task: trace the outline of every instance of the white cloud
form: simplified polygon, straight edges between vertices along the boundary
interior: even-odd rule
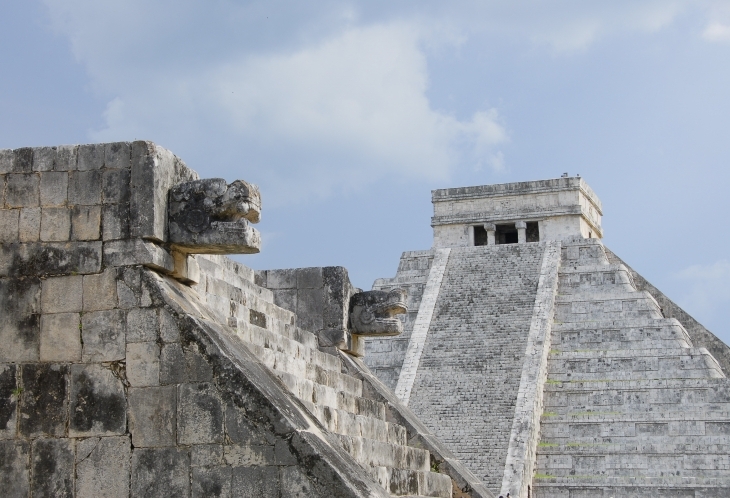
[[[677,279],[686,282],[686,291],[681,301],[686,308],[699,316],[706,316],[724,310],[730,302],[730,261],[724,259],[708,265],[693,265],[683,270],[676,275]]]
[[[702,35],[704,39],[713,42],[730,42],[730,25],[722,24],[718,22],[713,22],[708,25],[703,32]]]

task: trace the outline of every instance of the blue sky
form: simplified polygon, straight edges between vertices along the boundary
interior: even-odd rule
[[[431,247],[430,189],[557,177],[564,172],[582,174],[604,202],[605,244],[726,341],[730,343],[730,239],[727,186],[730,181],[730,4],[727,0],[501,1],[304,2],[268,1],[45,0],[6,3],[0,23],[0,148],[147,138],[167,147],[206,177],[242,178],[261,185],[264,207],[260,229],[265,240],[262,254],[240,258],[253,268],[346,265],[355,284],[368,289],[374,278],[394,275],[400,252]]]

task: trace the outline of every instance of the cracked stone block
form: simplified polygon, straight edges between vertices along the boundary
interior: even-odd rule
[[[4,209],[0,211],[0,243],[8,243],[17,242],[19,239],[19,221],[20,209]]]
[[[63,145],[57,147],[56,160],[54,170],[59,171],[71,171],[76,169],[77,163],[77,158],[78,146],[74,145]]]
[[[236,406],[232,403],[228,403],[226,407],[226,434],[232,443],[247,446],[258,446],[273,445],[277,439],[267,430],[258,427],[247,418],[246,411]]]
[[[163,344],[160,356],[160,384],[177,384],[187,382],[187,372],[185,355],[180,344],[174,343],[172,344]]]
[[[40,172],[52,171],[55,165],[57,152],[57,147],[39,147],[34,149],[33,158],[32,170]]]
[[[71,365],[71,383],[69,436],[74,437],[119,435],[126,433],[126,398],[123,384],[110,369],[98,364],[84,365]]]
[[[157,310],[149,308],[137,308],[129,311],[127,318],[127,342],[138,342],[155,341],[157,338],[157,325],[158,319]]]
[[[6,205],[9,207],[39,207],[39,187],[40,179],[38,174],[31,173],[29,174],[8,174],[6,177]]]
[[[101,216],[101,206],[74,206],[71,210],[71,240],[97,240],[100,238]]]
[[[131,153],[131,144],[128,142],[115,142],[113,143],[109,143],[105,145],[105,167],[111,169],[130,169]]]
[[[67,382],[68,367],[63,365],[43,363],[41,364],[27,364],[22,366],[19,420],[20,433],[26,437],[30,437],[43,435],[50,436],[64,436],[68,419]]]
[[[104,240],[116,240],[130,237],[129,226],[130,216],[128,204],[112,204],[103,206],[102,215],[102,236]]]
[[[0,174],[10,173],[13,169],[13,149],[0,149]]]
[[[123,240],[111,241],[104,244],[104,258],[108,265],[116,266],[139,265],[144,265],[154,269],[168,273],[174,271],[174,261],[171,255],[163,248],[151,242],[136,239],[134,240]]]
[[[104,144],[89,144],[78,147],[78,156],[77,169],[80,171],[95,170],[101,169],[104,164],[105,148]]]
[[[256,498],[272,496],[279,496],[280,485],[278,467],[267,466],[265,467],[238,467],[232,469],[231,487],[231,491],[234,496],[242,498]]]
[[[129,343],[126,347],[126,368],[127,378],[131,386],[140,387],[154,386],[159,385],[160,361],[159,359],[160,351],[159,345],[155,342],[143,342],[139,343]]]
[[[62,275],[71,273],[82,274],[97,273],[101,270],[102,246],[100,242],[63,242],[10,244],[0,244],[0,276],[43,276]]]
[[[40,203],[42,207],[56,207],[65,206],[67,202],[68,182],[68,173],[64,172],[53,172],[49,171],[41,174],[40,181]]]
[[[128,203],[130,198],[130,171],[126,169],[108,170],[103,172],[103,182],[102,191],[104,204],[115,204]]]
[[[17,409],[17,367],[13,364],[0,365],[0,439],[11,439],[16,437]]]
[[[116,361],[124,359],[126,353],[124,312],[120,310],[107,310],[84,313],[82,317],[83,362],[102,361]]]
[[[68,276],[49,278],[42,281],[41,308],[44,313],[78,312],[82,311],[82,276],[78,275]]]
[[[162,387],[134,388],[129,389],[129,424],[133,445],[137,447],[155,447],[174,446],[176,442],[176,387],[172,386]]]
[[[0,361],[16,362],[29,361],[37,361],[39,357],[39,319],[41,287],[39,279],[28,277],[24,278],[16,278],[0,279],[0,312],[2,316],[0,323]]]
[[[70,210],[64,207],[58,208],[42,208],[41,217],[40,240],[46,242],[59,242],[68,241],[70,237],[71,223]]]
[[[101,204],[102,178],[102,171],[94,170],[89,171],[74,171],[69,174],[68,203],[74,205],[96,205]]]
[[[308,498],[314,496],[322,496],[322,494],[316,491],[314,486],[309,480],[304,472],[303,472],[296,466],[281,467],[281,495],[290,498]]]
[[[22,208],[20,212],[18,232],[18,238],[20,242],[35,242],[39,240],[41,219],[41,208]]]
[[[322,330],[323,326],[323,319],[324,297],[322,289],[298,289],[297,294],[297,311],[296,311],[298,323],[301,328],[314,332]]]
[[[268,270],[266,273],[267,277],[267,285],[269,289],[296,289],[297,285],[297,273],[296,269],[281,269],[277,270]]]
[[[57,314],[45,314],[41,316],[40,335],[40,361],[45,362],[72,362],[81,360],[81,326],[80,314],[76,313],[59,313]]]
[[[32,442],[32,469],[31,488],[33,496],[66,497],[74,497],[74,440],[63,438],[61,439],[37,439]]]
[[[206,444],[223,442],[223,407],[214,384],[208,383],[200,383],[198,384],[183,384],[179,386],[178,399],[178,444]]]
[[[0,482],[3,488],[3,493],[6,498],[27,498],[30,494],[29,478],[30,474],[29,469],[29,458],[30,452],[28,443],[23,441],[0,441]]]
[[[83,311],[93,311],[108,310],[117,307],[117,289],[116,270],[107,268],[102,274],[87,275],[83,277]]]
[[[192,496],[195,498],[211,497],[222,498],[231,496],[231,471],[230,467],[196,467],[192,469]]]
[[[204,467],[225,465],[222,445],[212,444],[214,445],[196,445],[191,447],[191,466],[196,467]]]
[[[117,270],[117,288],[118,304],[119,308],[126,309],[135,308],[140,305],[141,286],[140,271],[136,268],[121,268]]]
[[[159,323],[160,337],[162,341],[170,343],[176,342],[180,340],[180,332],[175,319],[170,313],[163,308],[159,312]]]
[[[192,345],[191,349],[184,349],[187,379],[188,382],[204,382],[213,380],[213,373],[211,365],[207,361],[197,350],[196,345]]]
[[[308,268],[303,268],[297,269],[297,283],[296,287],[300,289],[305,288],[319,288],[323,287],[323,275],[321,267],[310,267]]]
[[[132,456],[131,496],[178,496],[182,497],[189,496],[190,489],[189,468],[189,456],[187,450],[181,448],[135,449]]]
[[[234,467],[242,467],[275,465],[276,461],[274,453],[274,446],[238,445],[226,445],[224,448],[224,458],[226,463]]]
[[[129,436],[107,437],[101,438],[95,437],[78,440],[76,450],[76,496],[80,498],[93,497],[118,498],[129,498],[130,494],[129,483],[131,447]]]

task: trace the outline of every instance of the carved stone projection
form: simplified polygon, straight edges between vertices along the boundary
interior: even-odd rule
[[[261,204],[260,194],[257,186],[238,179],[229,185],[224,179],[205,179],[186,182],[173,187],[169,194],[169,240],[176,250],[185,253],[218,254],[247,253],[259,253],[261,244],[260,235],[249,223],[258,223],[260,218]]]
[[[367,336],[392,336],[401,334],[403,330],[403,325],[397,315],[407,313],[406,300],[406,292],[401,289],[394,289],[388,292],[382,291],[368,291],[355,294],[350,298],[350,326],[349,331],[353,334]]]

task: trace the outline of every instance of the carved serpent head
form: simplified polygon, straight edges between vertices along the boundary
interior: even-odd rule
[[[350,298],[349,311],[350,333],[368,336],[388,336],[399,335],[403,330],[403,325],[397,315],[407,312],[405,291],[401,289],[394,289],[388,292],[382,291],[366,291],[355,294]]]

